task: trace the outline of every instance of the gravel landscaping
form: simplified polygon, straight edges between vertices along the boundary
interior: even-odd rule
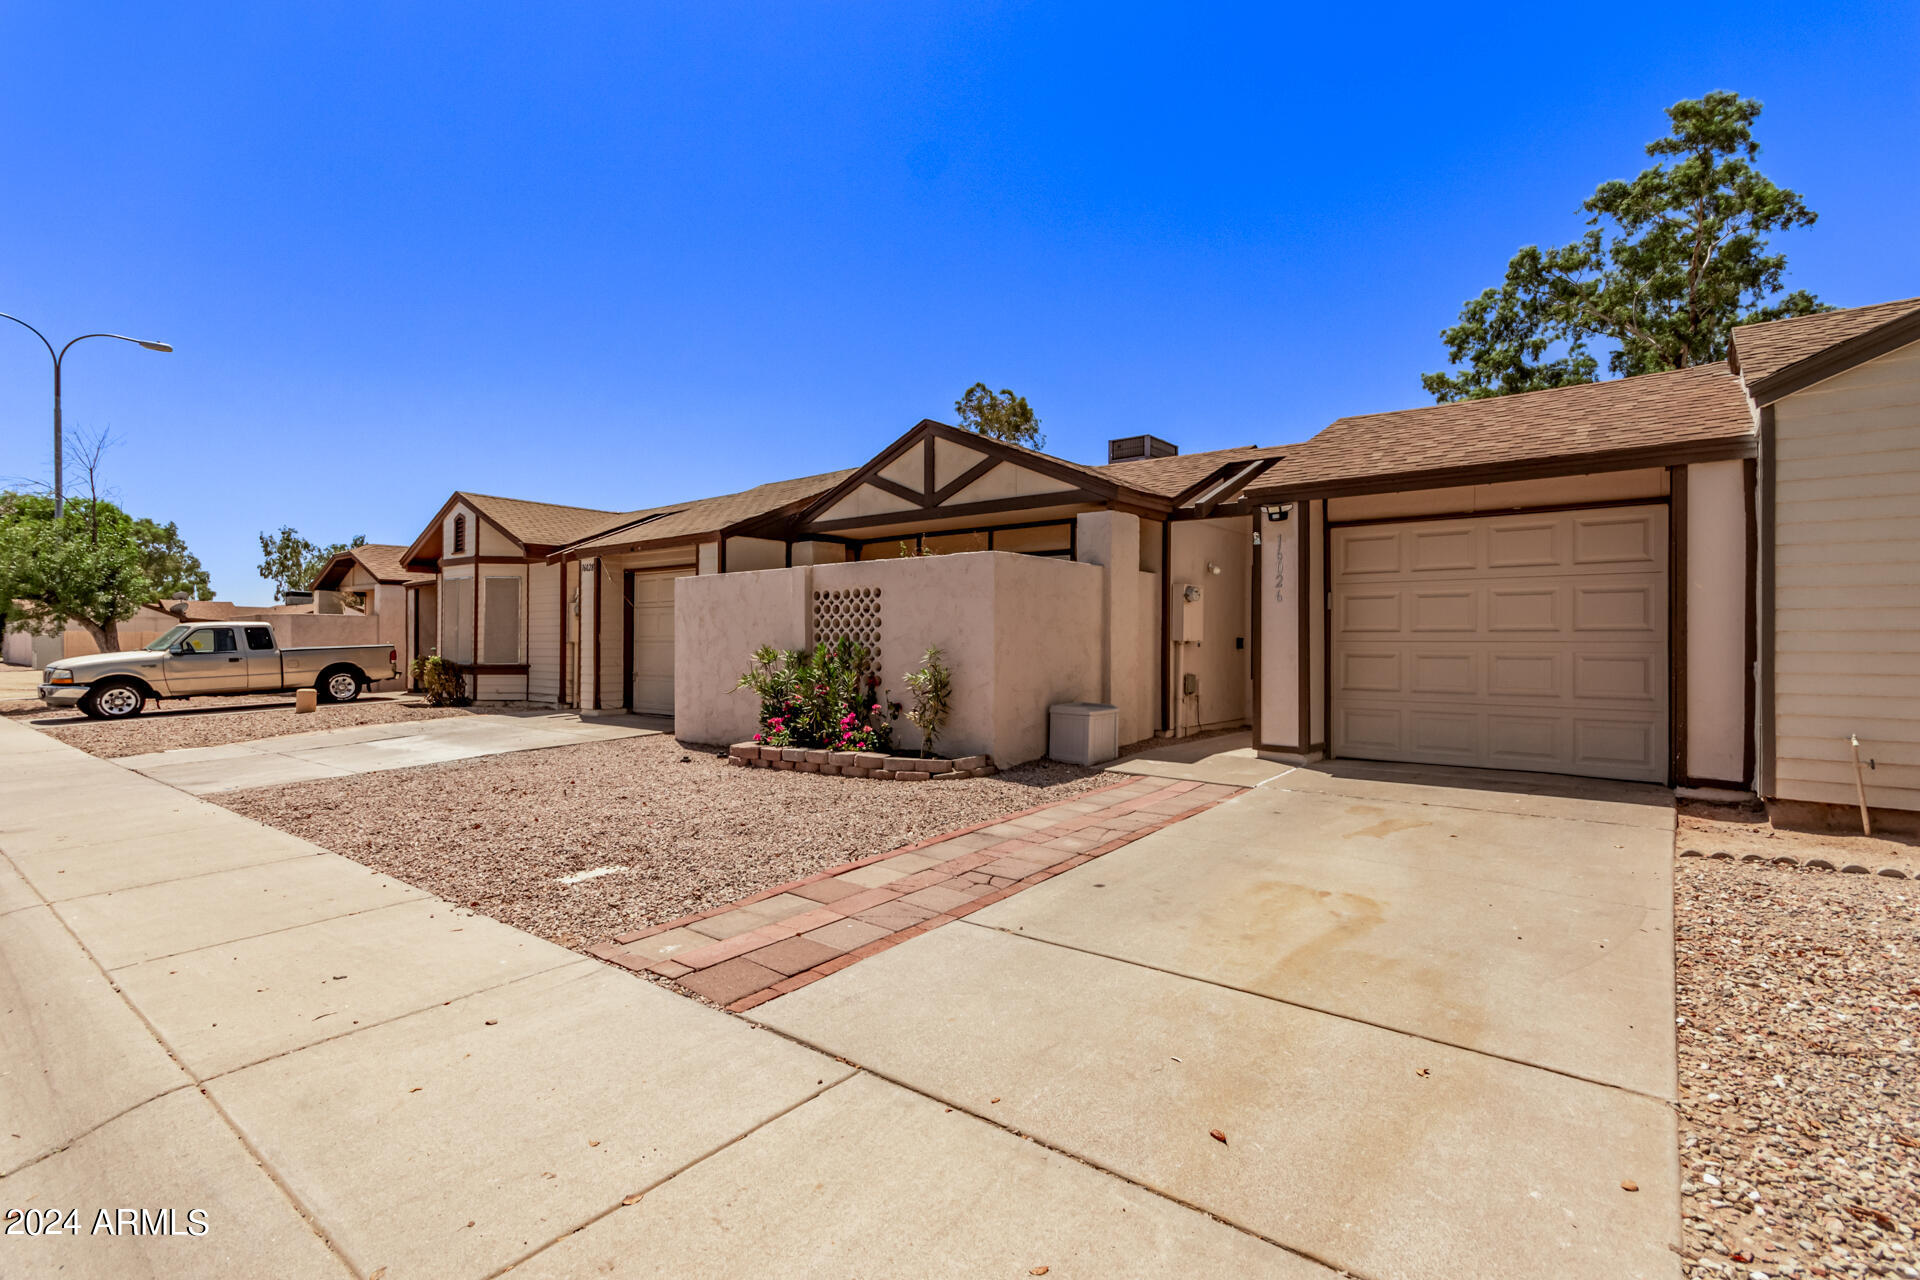
[[[166,702],[133,720],[114,722],[92,721],[77,711],[54,713],[35,702],[29,723],[61,741],[99,757],[112,758],[189,747],[205,747],[323,730],[474,714],[466,709],[429,707],[391,695],[368,695],[352,703],[320,705],[312,714],[296,714],[291,694],[272,694],[196,698],[187,703]]]
[[[1915,1081],[1916,1027],[1920,1025],[1920,885],[1909,879],[1711,858],[1728,841],[1708,838],[1713,819],[1682,821],[1676,868],[1676,946],[1683,1237],[1689,1277],[1919,1275],[1914,1228],[1920,1224],[1920,1094]],[[1749,830],[1771,852],[1834,859],[1835,838]]]
[[[1122,781],[1100,771],[1040,761],[990,777],[909,785],[820,775],[745,769],[658,735],[209,796],[217,803],[561,945],[582,948],[622,932],[718,906],[836,865]]]

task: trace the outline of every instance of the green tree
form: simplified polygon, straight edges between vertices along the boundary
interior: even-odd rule
[[[154,586],[157,597],[162,600],[171,599],[183,593],[191,599],[210,600],[214,598],[209,573],[187,547],[174,522],[163,524],[144,518],[138,518],[132,521],[133,535],[142,552],[144,572]]]
[[[273,583],[275,600],[282,600],[288,591],[306,590],[332,557],[340,552],[365,545],[365,536],[357,535],[349,542],[319,546],[306,539],[290,526],[283,526],[275,536],[262,532],[258,536],[263,559],[257,570],[261,577]]]
[[[1773,184],[1752,165],[1760,150],[1751,132],[1763,104],[1720,90],[1667,108],[1672,132],[1645,149],[1658,162],[1631,180],[1605,182],[1583,204],[1589,229],[1574,242],[1557,248],[1523,247],[1508,264],[1504,281],[1464,304],[1457,324],[1441,332],[1453,370],[1421,375],[1423,386],[1440,401],[1481,398],[1593,381],[1599,368],[1589,342],[1609,341],[1608,370],[1621,377],[1724,360],[1733,327],[1828,309],[1804,289],[1783,294],[1786,256],[1768,251],[1770,233],[1813,225],[1817,216],[1796,193]]]
[[[81,623],[104,652],[118,649],[117,625],[155,598],[154,586],[145,571],[145,552],[134,532],[134,521],[113,504],[96,499],[70,499],[62,516],[54,517],[52,498],[36,494],[0,493],[0,599],[13,602],[9,610],[36,631],[53,631],[71,622]]]
[[[1045,438],[1039,432],[1039,422],[1025,398],[1005,389],[996,394],[983,383],[975,382],[954,405],[961,425],[983,436],[1037,449],[1044,448]]]

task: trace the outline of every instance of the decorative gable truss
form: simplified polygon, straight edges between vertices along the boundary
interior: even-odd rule
[[[948,520],[1057,507],[1113,507],[1162,518],[1168,509],[1167,499],[1126,489],[1088,469],[926,419],[798,516],[796,534],[829,534],[866,527],[928,519]]]

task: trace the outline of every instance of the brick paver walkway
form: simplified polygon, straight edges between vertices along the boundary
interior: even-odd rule
[[[852,863],[748,897],[740,902],[624,934],[589,950],[591,954],[625,967],[659,974],[734,1012],[745,1011],[1116,849],[1151,832],[1209,808],[1241,790],[1224,785],[1142,777],[1078,797]]]

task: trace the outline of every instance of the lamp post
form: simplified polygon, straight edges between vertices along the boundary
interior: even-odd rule
[[[113,333],[89,333],[75,338],[56,350],[51,342],[38,329],[17,317],[6,313],[0,313],[0,318],[11,320],[26,328],[42,341],[53,361],[54,375],[54,490],[56,519],[62,514],[64,509],[63,480],[62,401],[62,373],[64,357],[74,344],[89,338],[110,338],[131,343],[152,351],[170,352],[174,349],[168,344],[143,340]]]

